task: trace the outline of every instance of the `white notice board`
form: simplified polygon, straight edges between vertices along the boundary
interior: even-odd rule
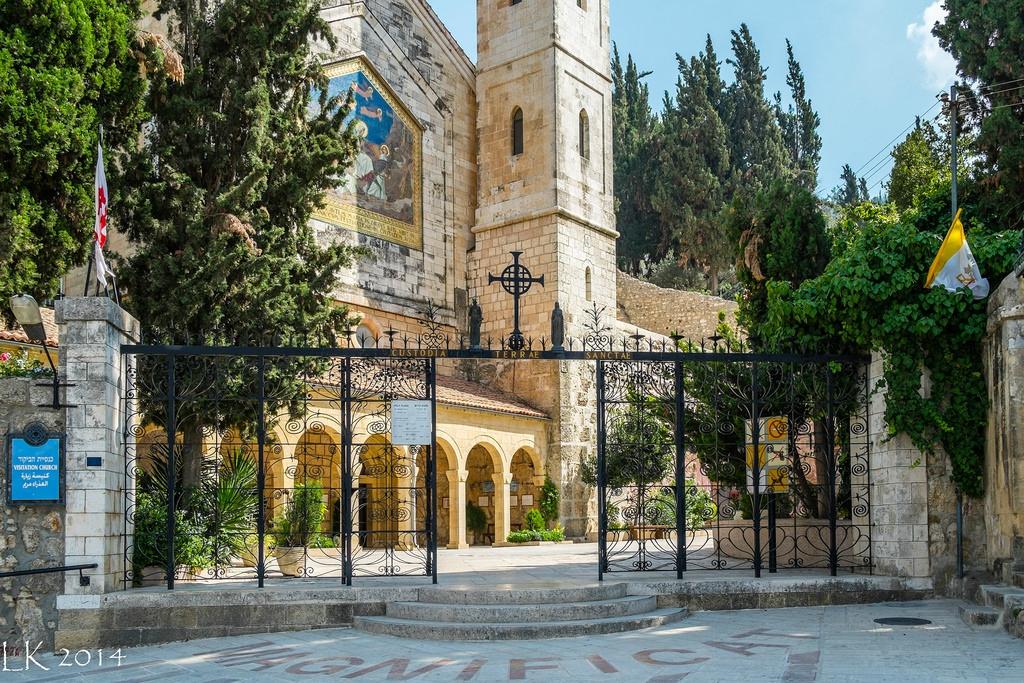
[[[392,410],[391,421],[392,443],[396,445],[432,445],[432,418],[431,401],[417,400],[393,400],[391,406]]]

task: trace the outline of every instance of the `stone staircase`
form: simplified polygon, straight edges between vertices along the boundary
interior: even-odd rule
[[[975,603],[962,602],[957,605],[958,614],[965,623],[974,626],[998,628],[1002,627],[1017,638],[1024,638],[1024,572],[1012,575],[1013,585],[999,584],[980,585],[975,592]]]
[[[525,640],[615,633],[659,626],[679,621],[689,614],[686,608],[658,608],[656,595],[628,595],[624,582],[583,586],[504,586],[487,588],[467,587],[432,587],[419,589],[416,601],[386,602],[385,616],[356,616],[353,621],[354,627],[371,633],[430,640]]]

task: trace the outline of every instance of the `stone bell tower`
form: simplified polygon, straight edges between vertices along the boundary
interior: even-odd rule
[[[606,321],[614,320],[616,308],[615,226],[612,179],[611,101],[609,0],[478,0],[478,201],[471,268],[471,296],[478,297],[485,316],[483,335],[497,341],[512,331],[512,300],[497,284],[488,285],[488,273],[499,275],[512,259],[510,252],[516,251],[535,277],[544,275],[545,286],[534,285],[521,302],[521,330],[528,340],[550,336],[550,314],[557,300],[564,314],[567,336],[581,336],[590,310],[603,307]],[[529,361],[501,368],[499,383],[547,411],[552,418],[546,473],[562,487],[562,522],[571,536],[595,529],[593,495],[577,481],[579,458],[594,454],[596,417],[592,366],[585,362]]]

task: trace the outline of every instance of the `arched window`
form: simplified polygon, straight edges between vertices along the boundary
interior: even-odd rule
[[[376,338],[370,327],[364,324],[360,324],[357,328],[355,335],[355,346],[361,348],[372,348],[376,346]]]
[[[589,118],[586,110],[581,110],[579,116],[579,136],[578,147],[581,158],[590,159],[590,135]]]
[[[592,275],[591,268],[587,267],[585,271],[585,296],[587,301],[592,301]]]
[[[516,107],[512,116],[512,156],[522,155],[524,149],[524,118],[521,108]]]

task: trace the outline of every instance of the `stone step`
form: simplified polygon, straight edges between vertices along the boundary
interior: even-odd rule
[[[1002,610],[991,607],[975,605],[968,603],[958,603],[957,608],[958,614],[963,621],[969,625],[976,626],[996,626],[1002,614]]]
[[[526,623],[591,620],[634,615],[655,611],[657,607],[657,598],[653,596],[627,596],[608,600],[577,602],[563,602],[544,604],[452,604],[413,602],[393,602],[386,605],[386,616],[397,619],[439,622],[455,622],[469,624],[496,623]]]
[[[1014,573],[1012,577],[1013,585],[1019,588],[1024,588],[1024,573]]]
[[[511,605],[592,602],[626,597],[627,587],[625,583],[609,583],[578,586],[548,585],[526,586],[527,585],[484,587],[464,587],[455,586],[421,588],[418,593],[418,601],[422,603],[438,603],[450,605]]]
[[[354,617],[354,628],[377,634],[428,640],[459,641],[508,640],[531,640],[617,633],[660,626],[676,622],[686,617],[688,613],[685,608],[666,608],[643,614],[600,619],[528,623],[459,623],[409,620],[389,617]]]
[[[1024,590],[1006,585],[983,585],[978,588],[985,605],[999,609],[1003,608],[1007,597],[1013,596],[1019,598],[1024,598]]]

